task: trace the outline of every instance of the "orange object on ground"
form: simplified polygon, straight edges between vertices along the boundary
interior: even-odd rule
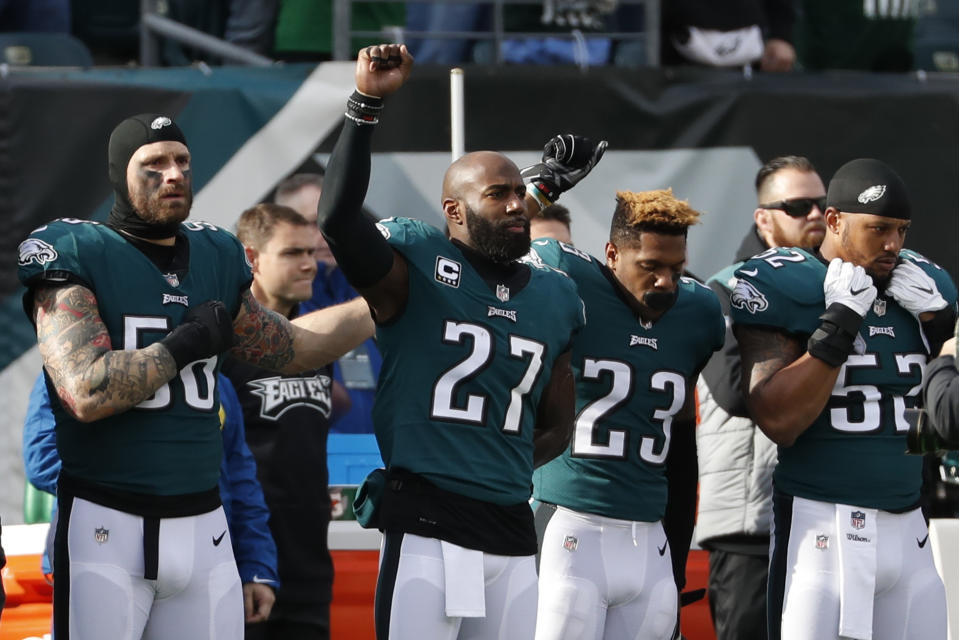
[[[52,587],[45,578],[41,570],[41,558],[39,554],[7,556],[7,566],[2,571],[3,584],[6,592],[6,601],[0,621],[0,640],[22,640],[35,639],[48,640],[51,626],[52,606]]]

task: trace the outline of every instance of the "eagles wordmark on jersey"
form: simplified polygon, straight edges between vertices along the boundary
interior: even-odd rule
[[[555,358],[570,348],[571,336],[584,322],[582,304],[571,279],[551,269],[532,267],[528,283],[521,287],[489,286],[455,245],[439,231],[417,220],[389,219],[380,222],[379,229],[409,265],[409,297],[402,315],[376,329],[384,361],[373,415],[377,438],[386,464],[421,474],[442,489],[500,505],[513,505],[529,499],[533,449],[533,432],[539,399],[549,379]]]
[[[241,293],[248,288],[251,276],[242,246],[231,234],[205,222],[187,222],[179,227],[187,254],[185,273],[174,278],[160,271],[150,259],[111,228],[95,222],[63,218],[40,227],[19,246],[19,279],[29,288],[45,282],[82,284],[93,292],[114,349],[141,349],[159,340],[180,323],[188,308],[209,300],[221,300],[233,314],[238,309]],[[217,484],[222,442],[219,432],[217,384],[218,358],[213,357],[186,365],[178,375],[133,409],[83,426],[56,402],[52,403],[57,425],[57,442],[65,473],[122,491],[159,495],[176,495],[209,490]],[[30,292],[24,300],[29,316],[33,307]],[[47,378],[51,399],[58,396]]]
[[[529,260],[550,265],[568,274],[576,282],[590,321],[573,342],[572,363],[576,384],[576,419],[572,443],[563,454],[534,473],[535,498],[579,511],[625,520],[655,522],[663,517],[667,496],[665,463],[669,450],[673,419],[685,404],[688,383],[723,343],[725,326],[719,302],[712,291],[689,278],[681,278],[676,302],[656,323],[643,323],[629,306],[615,280],[616,276],[603,264],[577,248],[554,240],[534,240]]]
[[[916,405],[929,347],[916,318],[881,291],[864,319],[856,340],[856,348],[842,367],[827,405],[811,426],[789,447],[781,447],[774,480],[778,489],[790,495],[816,500],[898,511],[915,504],[919,498],[921,458],[904,455],[906,424],[905,410]],[[819,325],[825,306],[823,287],[827,265],[816,256],[802,249],[771,249],[750,259],[736,271],[737,283],[731,298],[731,314],[735,324],[771,327],[795,336],[804,343]],[[956,303],[956,288],[946,271],[910,249],[900,251],[900,260],[911,260],[932,277],[949,305]]]

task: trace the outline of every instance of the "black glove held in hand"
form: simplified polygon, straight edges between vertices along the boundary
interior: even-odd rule
[[[543,207],[555,202],[562,193],[570,189],[585,177],[600,160],[609,144],[606,140],[594,142],[588,138],[567,134],[552,137],[545,145],[541,163],[523,169],[521,173],[526,184],[534,187],[533,194]]]
[[[932,424],[927,414],[921,409],[906,409],[904,415],[909,427],[907,433],[907,445],[906,454],[923,455],[929,453],[940,455],[945,452],[959,447],[959,443],[947,440],[941,436]]]
[[[181,323],[160,341],[169,351],[173,357],[178,370],[192,362],[219,354],[229,349],[232,344],[233,324],[226,307],[219,301],[207,301],[188,310]]]

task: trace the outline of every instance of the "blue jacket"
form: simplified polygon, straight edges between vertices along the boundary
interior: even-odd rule
[[[369,373],[374,384],[368,388],[350,388],[346,383],[341,363],[347,356],[333,363],[334,380],[345,386],[352,402],[348,412],[337,417],[331,426],[330,433],[374,433],[371,414],[375,393],[375,382],[378,378],[382,363],[382,358],[373,338],[369,338],[356,351],[364,352],[368,359]],[[349,301],[357,297],[358,293],[351,287],[341,269],[335,266],[331,268],[323,262],[318,262],[318,270],[313,282],[313,295],[311,299],[299,305],[299,315]]]
[[[256,474],[255,461],[246,444],[243,417],[235,390],[226,376],[218,375],[223,443],[223,457],[220,470],[219,491],[230,530],[234,553],[241,581],[245,583],[254,581],[278,587],[277,552],[268,524],[269,515]],[[56,449],[55,424],[44,376],[42,371],[31,392],[25,420],[23,436],[23,452],[26,478],[38,489],[55,494],[61,464]],[[50,573],[49,560],[45,554],[43,571]]]

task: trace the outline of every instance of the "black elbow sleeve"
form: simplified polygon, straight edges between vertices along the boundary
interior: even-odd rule
[[[354,287],[359,289],[373,286],[389,273],[393,263],[394,254],[388,242],[380,233],[372,220],[363,214],[362,208],[370,178],[372,125],[357,123],[348,110],[347,118],[329,161],[317,213],[317,223],[345,276]]]
[[[325,237],[338,264],[352,286],[358,289],[369,287],[383,279],[389,272],[392,267],[394,258],[393,250],[371,221],[361,214],[349,220],[347,229],[335,237],[323,232]]]

